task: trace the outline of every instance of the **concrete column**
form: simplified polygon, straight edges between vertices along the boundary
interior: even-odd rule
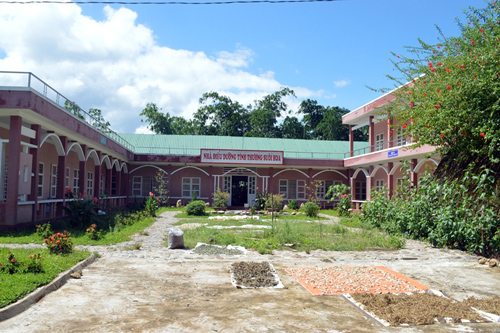
[[[112,196],[111,192],[112,182],[112,171],[113,167],[109,168],[111,169],[106,169],[105,186],[105,193],[106,193],[108,197],[110,197]],[[112,166],[112,163],[111,164]]]
[[[59,138],[62,144],[64,152],[64,156],[58,156],[57,179],[56,199],[62,199],[62,202],[58,202],[56,206],[56,216],[63,216],[64,212],[62,207],[65,205],[65,179],[66,161],[66,157],[67,142],[68,140],[66,136],[60,136]],[[81,174],[80,177],[81,179]]]
[[[116,171],[116,196],[121,196],[121,187],[122,171],[120,170],[121,171]]]
[[[101,165],[99,161],[94,167],[94,172],[95,176],[94,176],[96,181],[94,185],[94,189],[96,196],[100,196],[101,186],[100,182],[101,172]],[[98,158],[100,162],[101,155],[101,152],[97,152]]]
[[[17,224],[17,209],[19,189],[19,170],[20,166],[21,140],[21,136],[22,118],[19,116],[11,116],[10,119],[9,135],[8,154],[8,159],[7,192],[5,211],[5,221],[0,221],[0,224],[11,226]]]
[[[411,160],[410,169],[411,172],[410,175],[412,185],[416,188],[418,187],[418,173],[414,171],[414,170],[418,163],[418,161],[417,159],[413,159]]]
[[[375,137],[374,128],[374,124],[373,120],[374,118],[373,116],[369,116],[369,140],[370,152],[374,152],[375,150]]]
[[[173,190],[172,183],[172,176],[173,169],[172,165],[168,165],[166,169],[166,170],[168,174],[168,184],[167,188],[168,190],[169,196],[172,196],[172,188]]]
[[[41,132],[41,125],[33,124],[30,128],[35,131],[35,138],[30,140],[30,143],[36,145],[38,148],[31,148],[30,152],[33,157],[32,164],[32,169],[33,175],[31,185],[31,193],[28,197],[28,201],[35,201],[32,210],[32,220],[33,224],[37,219],[38,205],[38,189],[39,167],[40,150]]]
[[[389,193],[388,192],[389,198],[392,198],[394,188],[393,179],[393,175],[391,174],[390,173],[393,167],[393,162],[389,162],[388,165],[389,174],[388,174],[387,178],[387,182]]]
[[[79,164],[79,183],[78,185],[81,193],[82,193],[87,190],[87,185],[85,181],[87,176],[87,168],[86,161],[84,158],[84,161],[80,161]],[[85,158],[87,154],[87,146],[85,145],[81,145]],[[93,191],[95,192],[95,182],[94,185]],[[94,183],[96,178],[94,174]],[[96,196],[96,193],[94,193],[94,196]],[[71,183],[70,186],[71,188]]]
[[[354,139],[354,133],[353,129],[354,125],[350,125],[349,128],[349,147],[350,151],[349,156],[352,157],[354,156],[354,143],[353,145]]]
[[[209,176],[209,187],[207,187],[211,190],[209,191],[213,191],[214,186],[213,171],[213,166],[209,166],[208,170]],[[213,194],[211,193],[210,192],[208,201],[210,204],[210,206],[212,206],[213,198]]]

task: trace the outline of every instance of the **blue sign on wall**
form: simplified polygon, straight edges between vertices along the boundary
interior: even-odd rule
[[[100,138],[100,143],[104,145],[106,145],[107,141],[106,137],[102,136]]]
[[[393,150],[395,151],[389,151],[388,154],[388,158],[394,157],[398,157],[398,150]]]

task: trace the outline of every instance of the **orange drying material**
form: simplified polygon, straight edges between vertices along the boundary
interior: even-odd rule
[[[300,267],[286,268],[285,270],[295,278],[301,284],[314,295],[330,295],[352,293],[399,293],[418,292],[430,288],[399,273],[382,266],[334,266],[330,267]]]

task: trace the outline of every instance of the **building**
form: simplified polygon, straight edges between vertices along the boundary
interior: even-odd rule
[[[69,111],[63,106],[70,101],[31,72],[0,72],[0,227],[9,228],[35,224],[64,216],[63,206],[70,200],[76,200],[70,193],[98,199],[101,206],[106,209],[124,207],[147,196],[158,183],[158,172],[167,183],[171,205],[181,200],[184,205],[194,197],[211,203],[213,192],[219,188],[231,194],[230,205],[234,207],[245,207],[253,204],[257,191],[284,194],[285,201],[295,199],[300,203],[307,201],[310,195],[317,195],[322,206],[329,205],[324,195],[330,185],[344,183],[352,187],[354,201],[357,209],[370,195],[369,189],[386,186],[394,190],[401,178],[401,159],[411,162],[412,178],[416,182],[420,171],[438,164],[439,156],[427,157],[433,154],[433,147],[423,147],[416,150],[408,150],[403,131],[392,137],[386,122],[376,117],[376,108],[390,102],[390,93],[344,116],[343,122],[350,125],[351,132],[363,126],[369,126],[369,143],[352,141],[346,142],[234,137],[118,134],[102,126],[100,122],[79,108]]]

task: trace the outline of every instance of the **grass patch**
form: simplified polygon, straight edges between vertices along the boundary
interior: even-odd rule
[[[324,214],[325,215],[337,217],[339,216],[337,211],[333,209],[323,209],[319,211],[320,214]]]
[[[274,229],[255,230],[249,229],[211,229],[204,226],[184,231],[184,239],[186,247],[193,248],[199,242],[220,245],[236,245],[256,249],[260,254],[272,253],[273,250],[290,249],[307,252],[318,249],[334,251],[361,251],[376,247],[398,249],[404,246],[404,240],[395,236],[389,236],[379,231],[372,229],[365,229],[353,231],[339,225],[328,225],[317,223],[278,221],[274,223]],[[249,224],[231,221],[230,225]],[[223,225],[221,220],[213,224]]]
[[[113,228],[109,227],[104,227],[98,224],[98,229],[102,228],[102,238],[98,240],[90,240],[87,235],[86,230],[71,228],[63,223],[54,223],[53,228],[54,232],[61,232],[66,229],[70,232],[74,245],[103,245],[116,244],[130,240],[130,236],[136,233],[141,232],[146,228],[150,226],[155,222],[155,218],[149,217],[142,217],[132,223],[130,220],[126,224],[124,223],[126,219],[117,218],[115,221],[116,224]],[[35,228],[32,229],[13,232],[0,232],[0,244],[24,244],[33,243],[42,244],[43,240],[38,236]],[[163,207],[157,211],[157,216],[167,210],[169,208]]]
[[[43,273],[16,273],[12,274],[4,273],[0,273],[0,308],[4,307],[20,299],[38,287],[42,286],[49,283],[59,274],[67,270],[79,262],[90,256],[90,252],[76,251],[69,255],[51,255],[47,249],[11,249],[2,247],[0,250],[0,263],[5,265],[9,250],[13,253],[19,262],[28,261],[28,255],[32,255],[34,252],[41,254]]]
[[[281,220],[292,221],[307,221],[324,220],[328,220],[328,218],[317,216],[319,217],[309,217],[304,214],[300,214],[298,215],[275,215],[275,219]],[[270,220],[272,219],[271,215],[264,215],[266,216],[261,216],[261,219],[266,220]]]
[[[341,217],[339,223],[344,226],[352,228],[369,229],[374,229],[374,226],[369,223],[368,223],[361,217],[360,213],[354,213],[349,216],[345,216]]]

